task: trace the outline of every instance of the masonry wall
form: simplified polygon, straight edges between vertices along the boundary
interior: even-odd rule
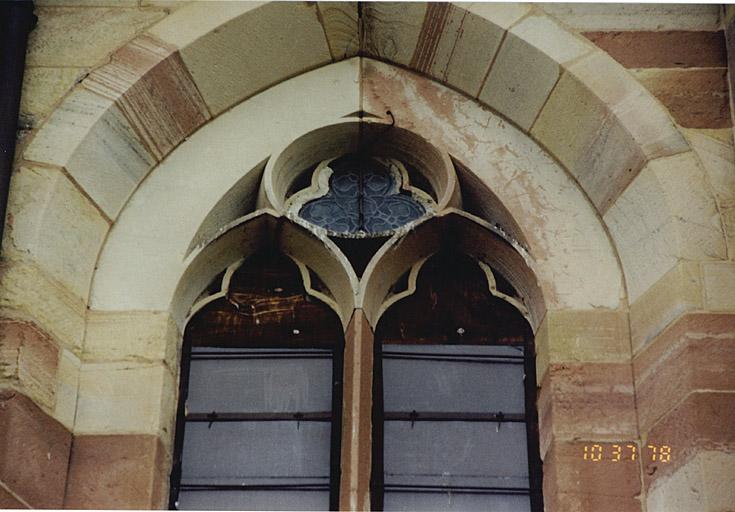
[[[732,41],[732,12],[721,13],[718,6],[557,6],[543,7],[624,65],[668,110],[701,161],[703,174],[692,179],[714,197],[727,248],[709,258],[682,258],[662,278],[636,295],[626,311],[548,313],[539,330],[539,346],[552,347],[540,354],[542,449],[547,467],[554,468],[547,479],[548,510],[727,511],[735,501],[732,486],[724,485],[722,475],[735,475],[735,430],[727,412],[735,410],[735,180],[726,40]],[[183,6],[186,2],[143,0],[40,0],[36,2],[39,24],[31,35],[21,109],[18,163],[13,175],[0,272],[0,507],[58,508],[67,507],[156,508],[165,506],[166,469],[171,449],[161,441],[173,424],[159,412],[175,398],[178,330],[166,314],[113,317],[88,312],[88,289],[80,285],[95,272],[96,258],[60,258],[56,246],[92,246],[104,242],[112,221],[108,212],[98,206],[73,177],[63,170],[21,161],[22,148],[69,92],[92,70],[109,62],[112,52]],[[592,469],[579,455],[582,442],[612,443],[627,439],[674,446],[680,455],[673,463],[641,463],[636,472]],[[76,401],[79,386],[121,388],[130,398],[110,405]],[[106,409],[121,416],[117,429],[96,432],[92,417],[85,432],[72,433],[78,415]],[[43,194],[63,225],[75,226],[63,234],[43,226],[32,198]],[[122,329],[147,356],[142,360],[128,356],[127,348],[110,349]],[[671,170],[690,165],[674,157],[654,170],[652,179],[665,183]],[[147,434],[129,435],[128,424],[150,423]],[[83,348],[82,339],[91,331],[98,343]],[[629,222],[636,222],[646,211],[630,211]],[[674,195],[666,200],[688,204],[689,198]],[[80,374],[82,360],[91,364]],[[626,195],[615,204],[624,208]],[[100,476],[99,467],[113,468]]]

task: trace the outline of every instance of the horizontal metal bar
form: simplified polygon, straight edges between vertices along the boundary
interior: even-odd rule
[[[477,422],[493,422],[497,423],[508,422],[525,422],[525,414],[497,413],[473,413],[424,411],[420,412],[414,411],[411,412],[399,411],[393,412],[386,412],[382,415],[385,421],[408,421],[412,422],[425,421],[454,421]]]
[[[323,484],[253,484],[231,485],[203,484],[182,484],[179,489],[182,491],[268,491],[272,490],[287,491],[329,491],[330,487],[328,483]]]
[[[227,413],[190,413],[185,416],[186,422],[205,422],[209,423],[226,422],[246,422],[269,421],[288,421],[311,422],[328,422],[332,420],[332,413],[328,411],[326,412],[317,412],[293,413],[289,412],[277,413],[264,412],[262,413],[235,413],[231,412]]]
[[[418,493],[450,493],[477,494],[504,495],[530,495],[530,488],[501,487],[462,486],[424,485],[410,485],[384,484],[384,491],[389,492]]]
[[[303,351],[293,350],[295,351],[279,352],[281,351],[267,352],[263,351],[255,352],[242,351],[236,352],[192,352],[190,356],[191,360],[227,360],[231,359],[235,360],[248,359],[331,359],[333,356],[333,351],[329,350],[319,351]]]
[[[383,352],[382,354],[384,359],[414,360],[419,361],[458,362],[463,362],[481,364],[513,364],[522,365],[525,360],[524,356],[498,356],[462,354],[453,355],[449,354],[432,354],[392,352]]]

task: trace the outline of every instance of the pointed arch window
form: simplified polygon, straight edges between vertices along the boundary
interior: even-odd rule
[[[382,317],[376,331],[374,364],[372,505],[374,510],[494,510],[508,512],[541,512],[541,479],[535,399],[534,355],[531,329],[519,311],[501,296],[511,300],[514,292],[508,283],[492,276],[496,293],[490,293],[487,272],[469,257],[443,251],[429,259],[421,270],[415,293],[393,305]]]

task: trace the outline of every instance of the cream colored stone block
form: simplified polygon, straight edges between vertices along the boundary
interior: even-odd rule
[[[455,2],[455,6],[490,22],[501,29],[506,30],[532,11],[532,5],[525,3],[500,3],[478,2]]]
[[[500,46],[505,30],[493,22],[492,18],[488,19],[469,11],[453,8],[440,37],[429,70],[430,75],[474,97],[478,95],[491,64]],[[507,6],[500,5],[500,10],[507,10]]]
[[[285,79],[329,62],[331,57],[323,28],[318,18],[316,4],[281,2],[274,2],[257,7],[244,14],[229,20],[181,50],[182,57],[204,99],[215,115],[248,97]],[[167,42],[177,43],[181,37],[166,38],[168,30],[152,31]],[[184,13],[184,8],[176,14]]]
[[[705,306],[708,311],[735,310],[735,263],[729,262],[706,262],[702,264],[705,290]]]
[[[644,347],[668,325],[686,311],[702,309],[704,304],[703,293],[703,285],[700,266],[697,262],[681,261],[654,284],[634,302],[630,306],[630,321],[633,352],[636,353]]]
[[[30,34],[26,62],[27,66],[74,67],[89,67],[97,65],[114,50],[136,35],[165,16],[165,11],[156,9],[118,8],[93,7],[83,8],[40,7],[34,10],[39,19],[38,25]]]
[[[170,396],[176,396],[174,380],[167,368],[161,364],[138,364],[122,362],[82,363],[79,381],[79,392],[74,434],[130,433],[143,434],[158,434],[162,428],[168,429],[172,412],[169,408]]]
[[[717,5],[691,4],[637,3],[621,4],[617,3],[538,3],[539,8],[559,19],[572,28],[579,31],[611,30],[716,30],[719,26],[719,9]]]
[[[558,64],[510,30],[499,51],[495,62],[479,95],[480,100],[510,119],[526,131],[530,128],[559,77],[560,69]]]
[[[413,68],[417,66],[411,66],[427,12],[431,5],[424,2],[373,2],[363,4],[363,25],[364,35],[363,50],[369,56],[382,59]],[[433,40],[441,36],[441,28],[429,37]]]
[[[61,355],[57,373],[56,402],[53,417],[60,422],[70,431],[73,429],[76,412],[79,378],[81,363],[80,359],[69,350],[63,349]]]
[[[603,102],[584,83],[565,72],[560,79],[531,129],[531,134],[545,146],[577,179],[598,210],[604,213],[614,199],[643,165],[644,156],[631,136]]]
[[[648,491],[646,498],[647,512],[706,512],[706,501],[705,488],[699,459],[695,458],[684,465],[671,475],[657,479]]]
[[[88,68],[68,67],[29,67],[25,69],[21,100],[20,115],[22,120],[30,128],[35,128],[51,112],[53,108],[74,85],[80,79],[87,73]]]
[[[83,357],[85,361],[139,361],[143,360],[154,361],[164,361],[171,368],[178,367],[178,349],[181,338],[178,328],[167,312],[145,311],[126,311],[114,312],[90,310],[87,319]]]
[[[718,203],[723,229],[727,238],[728,254],[731,260],[735,259],[735,153],[732,143],[732,130],[728,130],[730,137],[730,142],[726,143],[699,130],[686,130],[686,134],[690,141],[694,150],[699,157],[702,163]]]
[[[672,121],[669,114],[648,91],[643,85],[632,77],[629,72],[603,51],[595,51],[569,66],[569,72],[579,80],[607,105],[616,119],[621,123],[640,147],[647,160],[684,152],[689,149],[687,142]],[[626,172],[623,176],[623,188],[636,174]],[[631,176],[626,182],[624,176]]]
[[[154,159],[120,111],[113,104],[111,100],[103,98],[83,89],[78,88],[66,98],[31,142],[24,154],[25,159],[63,166],[108,216],[114,219],[128,196],[154,163]]]
[[[21,166],[13,175],[8,210],[13,219],[8,233],[14,249],[23,254],[23,258],[31,259],[49,275],[58,280],[81,300],[86,303],[97,257],[109,226],[105,218],[75,186],[59,168]]]
[[[33,322],[63,345],[77,354],[81,353],[81,347],[84,329],[86,308],[85,303],[58,281],[50,277],[37,266],[26,261],[11,260],[6,258],[0,265],[0,312],[12,318]]]
[[[647,500],[647,512],[732,512],[735,501],[735,488],[732,484],[731,475],[735,474],[735,454],[724,451],[705,450],[698,453],[672,474],[655,480],[648,493]]]
[[[627,312],[605,310],[575,311],[560,311],[548,310],[536,337],[538,382],[549,364],[571,362],[621,362],[630,360],[631,354]]]
[[[358,13],[357,2],[330,2],[318,2],[318,8],[320,15],[320,20],[324,28],[332,58],[336,61],[355,56],[359,50]]]
[[[692,152],[659,159],[649,163],[623,193],[605,215],[604,219],[617,246],[624,269],[630,302],[634,302],[654,283],[658,280],[681,259],[699,260],[724,259],[726,252],[725,242],[716,205],[707,184],[705,174]]]
[[[731,476],[735,474],[735,454],[728,452],[706,451],[698,455],[701,464],[705,498],[707,506],[705,512],[725,512],[735,510],[735,486],[732,485],[732,480]]]

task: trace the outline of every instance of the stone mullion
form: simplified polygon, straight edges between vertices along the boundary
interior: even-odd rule
[[[373,350],[374,336],[369,323],[362,309],[356,309],[345,333],[343,396],[340,491],[339,502],[340,510],[347,511],[370,510],[370,482],[372,450],[372,427],[371,422],[372,404]]]

